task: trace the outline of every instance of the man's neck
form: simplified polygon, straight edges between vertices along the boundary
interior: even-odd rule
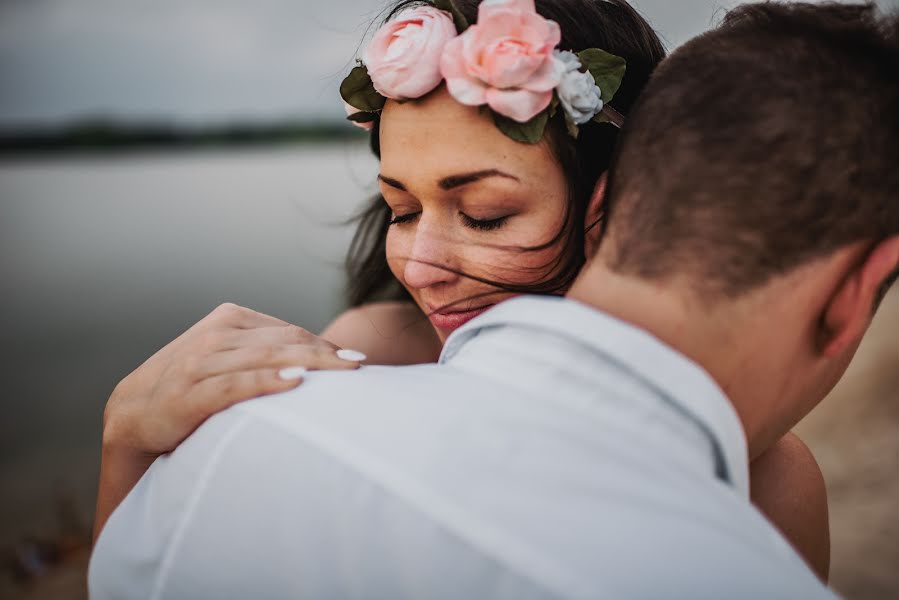
[[[762,417],[762,409],[778,395],[778,384],[771,376],[769,364],[735,323],[742,310],[738,304],[728,305],[728,311],[716,310],[680,289],[677,282],[656,283],[615,273],[597,261],[588,266],[566,296],[641,328],[701,366],[719,385],[731,401],[743,425],[752,454],[760,452],[758,446],[766,446],[774,434],[764,430],[770,426]]]

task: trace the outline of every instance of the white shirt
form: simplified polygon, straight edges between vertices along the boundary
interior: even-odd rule
[[[368,367],[352,372],[315,372],[297,390],[240,404],[210,419],[174,452],[158,460],[109,519],[94,550],[89,575],[91,598],[385,598],[613,598],[833,598],[788,544],[749,503],[746,442],[741,425],[727,398],[704,371],[645,332],[568,299],[526,297],[507,301],[456,331],[446,344],[439,364],[397,368]]]

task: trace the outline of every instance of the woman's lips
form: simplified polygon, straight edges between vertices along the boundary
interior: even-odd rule
[[[462,311],[449,309],[433,311],[429,311],[429,319],[434,326],[442,331],[449,332],[453,331],[484,312],[494,305],[490,304],[476,308]]]

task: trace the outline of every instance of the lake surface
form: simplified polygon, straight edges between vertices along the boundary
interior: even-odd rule
[[[88,520],[93,511],[103,405],[115,384],[146,358],[224,300],[241,304],[318,331],[342,308],[342,262],[353,228],[342,224],[375,189],[376,163],[364,144],[349,142],[339,145],[250,150],[5,159],[0,164],[0,314],[3,418],[0,422],[0,544],[55,526],[48,519],[59,496],[72,497]]]

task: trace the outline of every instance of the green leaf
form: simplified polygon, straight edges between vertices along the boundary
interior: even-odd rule
[[[626,61],[622,58],[611,54],[599,49],[592,48],[579,52],[577,55],[581,63],[593,76],[595,81],[601,92],[601,97],[604,103],[610,102],[619,89],[626,71]]]
[[[447,12],[451,14],[458,34],[460,34],[466,30],[469,26],[468,21],[455,4],[454,0],[433,0],[432,4],[436,8]]]
[[[554,93],[549,109],[549,118],[553,118],[555,115],[559,105],[560,105],[560,101],[557,93]]]
[[[340,89],[341,96],[346,103],[355,108],[365,112],[375,112],[382,109],[386,101],[375,89],[365,66],[361,65],[354,68],[341,84]]]
[[[543,137],[544,130],[548,120],[548,111],[544,110],[526,123],[521,123],[494,112],[493,116],[496,126],[506,135],[512,139],[519,142],[531,144],[535,144],[541,141]]]
[[[372,112],[359,112],[346,116],[348,120],[353,122],[360,123],[367,123],[372,122],[376,119],[376,114]]]
[[[623,128],[626,118],[610,105],[605,105],[602,110],[602,112],[594,117],[593,121],[600,123],[609,123],[618,128]]]

